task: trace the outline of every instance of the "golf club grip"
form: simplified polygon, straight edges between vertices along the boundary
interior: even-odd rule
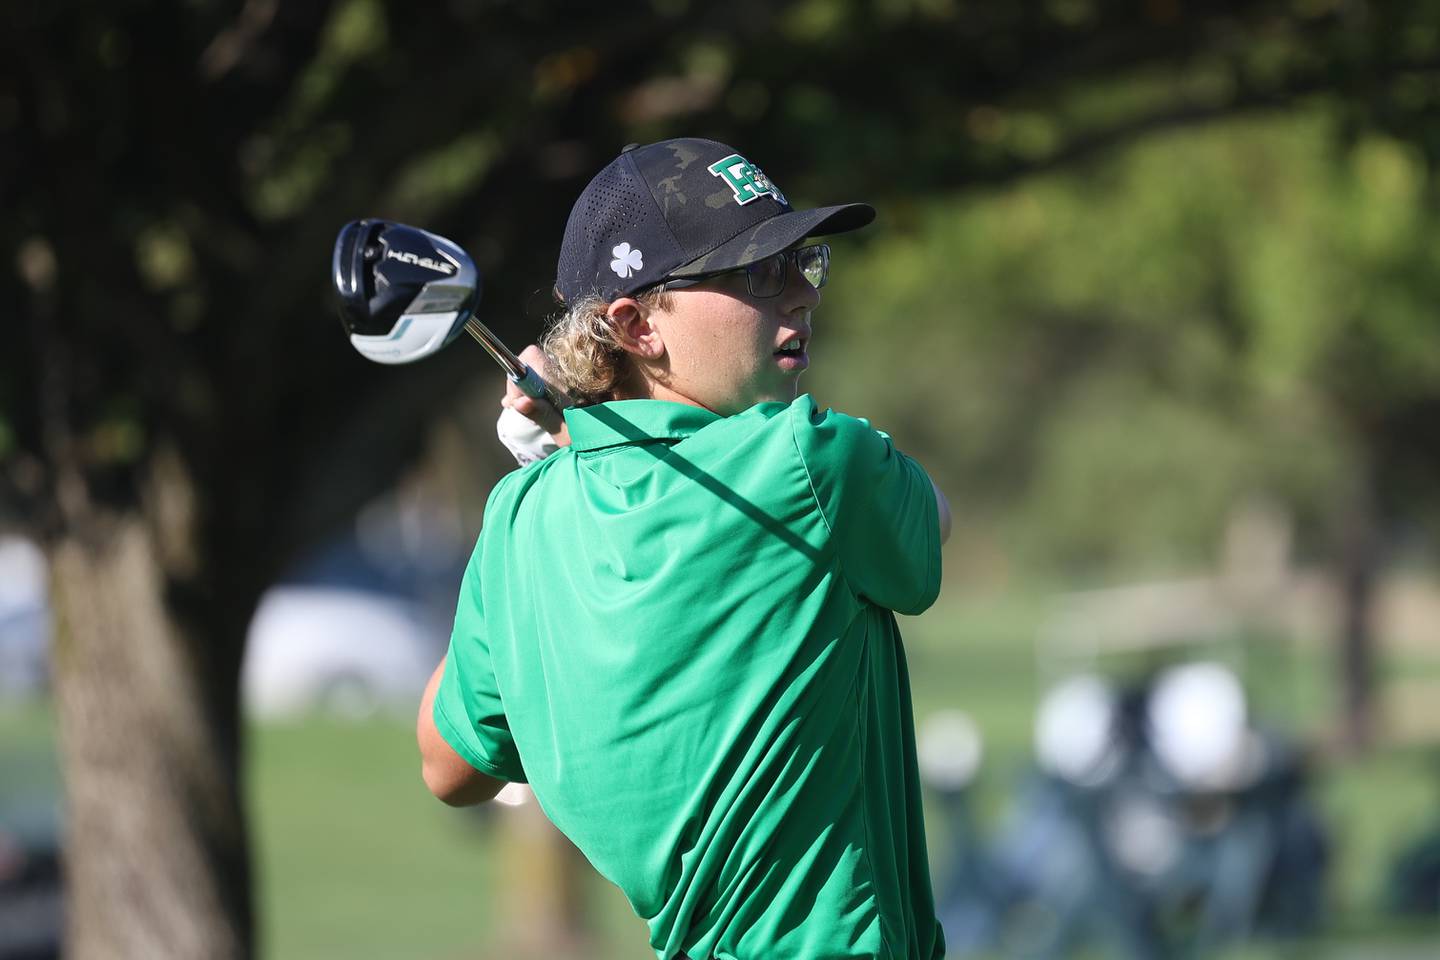
[[[547,385],[529,365],[525,365],[525,373],[523,377],[517,378],[512,375],[509,376],[510,381],[516,385],[525,395],[534,399],[551,401]]]

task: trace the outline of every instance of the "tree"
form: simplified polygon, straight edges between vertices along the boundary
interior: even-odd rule
[[[1236,503],[1259,496],[1294,515],[1303,562],[1328,564],[1345,599],[1336,666],[1343,734],[1351,746],[1366,747],[1375,733],[1371,598],[1377,575],[1403,541],[1422,541],[1434,525],[1440,350],[1432,317],[1440,224],[1420,149],[1376,132],[1345,145],[1334,143],[1333,108],[1317,104],[1281,117],[1240,119],[1158,137],[1085,165],[931,205],[909,234],[890,238],[865,258],[861,296],[840,290],[823,317],[824,355],[809,386],[836,389],[882,423],[901,423],[918,400],[896,382],[944,385],[922,401],[927,411],[902,440],[963,497],[974,543],[1007,541],[1011,564],[1091,584],[1142,570],[1190,570],[1214,561],[1217,533]],[[875,323],[875,303],[906,324]]]
[[[0,362],[0,488],[12,519],[40,538],[52,559],[61,627],[54,656],[69,810],[70,946],[76,955],[246,955],[253,949],[236,687],[246,624],[260,591],[294,557],[391,481],[417,450],[417,425],[442,408],[476,362],[459,350],[412,370],[376,370],[347,350],[326,316],[325,257],[338,224],[365,214],[419,221],[466,244],[489,275],[487,312],[504,335],[528,337],[570,202],[586,176],[627,141],[702,130],[783,166],[791,196],[914,198],[1063,163],[1156,129],[1329,92],[1347,104],[1355,126],[1390,126],[1440,156],[1428,126],[1437,60],[1436,3],[1088,1],[1036,4],[874,3],[848,0],[710,5],[665,0],[617,11],[609,5],[464,1],[421,13],[367,0],[304,4],[249,0],[239,7],[145,0],[96,5],[60,2],[12,10],[0,75],[0,236],[9,266],[0,281],[9,342]],[[1129,84],[1136,76],[1159,78],[1136,103]]]

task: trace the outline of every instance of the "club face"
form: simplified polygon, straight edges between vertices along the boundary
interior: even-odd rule
[[[388,221],[368,219],[348,223],[339,231],[332,256],[332,282],[338,298],[339,316],[355,348],[368,359],[388,364],[411,363],[439,351],[456,337],[479,303],[481,275],[465,251],[449,240],[420,229]]]

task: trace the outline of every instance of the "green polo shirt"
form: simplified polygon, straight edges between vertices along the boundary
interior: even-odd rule
[[[461,590],[452,641],[433,716],[441,734],[474,767],[497,778],[529,782],[545,813],[630,900],[659,956],[745,960],[848,957],[929,958],[944,955],[928,874],[907,667],[893,611],[916,615],[934,602],[941,582],[937,507],[924,470],[864,421],[824,410],[804,395],[792,403],[767,402],[725,419],[701,408],[654,400],[620,401],[566,411],[573,446],[505,477],[493,490]]]

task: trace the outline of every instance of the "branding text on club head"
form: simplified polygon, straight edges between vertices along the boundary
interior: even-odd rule
[[[448,275],[453,274],[457,269],[454,265],[447,262],[421,256],[411,252],[388,249],[386,253],[386,259],[396,259],[403,263],[415,265]]]

